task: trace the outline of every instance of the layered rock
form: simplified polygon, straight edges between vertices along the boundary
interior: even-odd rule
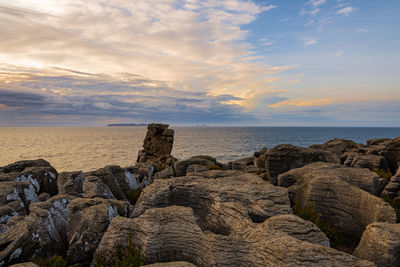
[[[248,218],[254,222],[261,222],[272,216],[292,213],[286,189],[273,186],[265,182],[256,175],[246,173],[231,171],[209,171],[193,176],[180,177],[164,180],[157,180],[151,185],[145,188],[135,207],[133,214],[134,217],[138,217],[147,209],[172,205],[177,205],[193,207],[194,212],[199,219],[199,224],[202,229],[211,231],[215,233],[228,234],[237,225],[231,221],[236,217],[244,217]]]
[[[44,192],[54,195],[58,193],[57,184],[57,178],[58,174],[56,170],[46,161],[42,159],[34,160],[19,161],[0,168],[0,182],[8,181],[23,182],[29,182],[34,188],[37,195]]]
[[[394,223],[396,220],[395,210],[387,203],[383,200],[367,192],[378,193],[381,187],[378,177],[360,175],[360,172],[369,171],[365,169],[343,168],[338,165],[327,165],[323,163],[315,163],[301,168],[291,170],[283,174],[278,177],[278,185],[288,187],[289,194],[292,201],[297,201],[298,205],[303,208],[308,207],[313,207],[316,212],[321,214],[323,220],[337,226],[341,230],[349,236],[359,238],[367,225],[371,223],[380,221]]]
[[[119,200],[127,200],[130,191],[138,188],[138,181],[134,174],[129,171],[128,170],[115,165],[111,165],[94,171],[82,173],[82,172],[64,172],[59,175],[58,186],[61,193],[78,196],[91,197],[96,197],[115,198]]]
[[[393,203],[399,208],[400,208],[400,167],[397,172],[394,176],[391,177],[390,181],[385,187],[381,195],[383,198],[392,200]]]
[[[115,216],[121,216],[127,217],[130,211],[130,204],[126,202],[108,199],[96,198],[91,199],[81,198],[76,198],[69,203],[68,210],[68,219],[67,230],[68,244],[67,259],[69,264],[81,263],[82,264],[90,264],[94,252],[109,224]]]
[[[4,262],[8,265],[15,263],[27,261],[39,255],[43,257],[50,257],[61,251],[66,251],[67,244],[67,231],[66,233],[67,222],[68,204],[75,197],[66,195],[57,195],[44,202],[31,203],[29,216],[24,220],[17,221],[14,226],[9,228],[6,232],[0,234],[0,262]]]
[[[400,266],[400,224],[378,223],[375,223],[368,225],[362,236],[361,240],[359,244],[354,253],[356,257],[374,262],[377,266],[381,267],[385,267]]]
[[[309,146],[310,148],[327,150],[332,152],[341,157],[343,153],[348,152],[363,153],[365,150],[361,144],[356,143],[351,140],[335,138],[326,142],[323,144],[316,144]]]
[[[266,169],[266,178],[272,182],[272,183],[276,184],[278,175],[291,169],[301,167],[313,162],[321,161],[326,162],[336,163],[340,163],[339,157],[335,154],[329,151],[317,149],[306,148],[289,145],[279,145],[271,149],[265,151],[265,153],[254,159],[255,164],[256,162],[256,167]],[[264,165],[262,162],[259,158],[264,159]]]
[[[342,156],[343,165],[350,167],[357,168],[367,168],[371,170],[382,170],[387,172],[390,171],[390,170],[385,157],[377,155],[369,154],[363,154],[352,152],[347,152],[349,153],[344,153]]]
[[[222,235],[202,230],[197,223],[197,219],[191,208],[179,206],[168,206],[170,207],[149,209],[136,218],[130,219],[119,217],[114,219],[104,235],[96,252],[107,262],[111,262],[117,252],[117,247],[124,248],[129,241],[136,247],[140,248],[144,255],[146,262],[169,262],[172,258],[189,262],[199,266],[374,266],[371,262],[360,260],[348,254],[323,246],[301,241],[280,231],[255,228],[245,226],[253,223],[243,218],[237,222],[245,233],[240,235],[238,231],[228,235]],[[96,266],[94,261],[91,266]]]
[[[225,168],[227,167],[220,163],[214,158],[210,156],[202,155],[197,155],[199,156],[194,156],[186,160],[178,161],[174,164],[174,168],[176,173],[176,176],[185,176],[187,173],[187,169],[192,165],[200,165],[205,167],[209,170],[214,170],[218,169],[220,170],[227,169]]]
[[[168,129],[169,125],[165,124],[149,124],[147,128],[147,133],[145,137],[143,146],[143,150],[139,151],[137,162],[140,163],[144,163],[148,162],[155,163],[158,165],[170,166],[176,161],[171,155],[173,145],[174,135],[174,130]]]
[[[381,155],[385,157],[392,173],[396,173],[400,160],[400,136],[392,140],[383,140],[379,142],[375,141],[369,141],[369,144],[371,144],[368,148],[368,153],[371,154]]]

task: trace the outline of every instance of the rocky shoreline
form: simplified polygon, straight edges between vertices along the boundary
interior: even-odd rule
[[[337,139],[305,148],[291,145],[280,145],[255,152],[254,156],[223,164],[211,157],[202,155],[179,161],[171,155],[175,131],[162,124],[149,124],[143,147],[133,167],[108,166],[92,172],[58,172],[44,159],[17,162],[0,168],[0,266],[94,266],[214,266],[400,266],[400,142],[400,138],[368,140],[366,145],[355,143],[351,140]]]

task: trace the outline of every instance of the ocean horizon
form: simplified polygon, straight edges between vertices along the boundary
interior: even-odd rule
[[[0,138],[3,152],[0,156],[0,167],[18,161],[42,158],[50,162],[59,172],[80,170],[87,171],[98,169],[108,165],[119,165],[123,167],[135,165],[138,151],[142,148],[147,127],[140,126],[126,127],[88,126],[84,127],[78,126],[43,126],[41,127],[0,127]],[[252,156],[255,151],[259,151],[264,147],[271,148],[280,144],[290,144],[305,147],[314,144],[322,143],[335,138],[342,138],[365,144],[368,139],[381,138],[394,138],[400,135],[400,127],[320,127],[306,126],[302,127],[290,126],[170,126],[175,132],[174,143],[172,155],[181,160],[197,155],[208,155],[214,157],[220,162],[225,163],[241,158]]]

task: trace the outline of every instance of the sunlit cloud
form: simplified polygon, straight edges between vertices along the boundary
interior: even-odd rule
[[[305,45],[307,46],[312,45],[317,43],[317,40],[313,39],[311,40],[305,41],[304,44]]]
[[[342,8],[337,11],[336,13],[339,14],[343,14],[347,16],[351,13],[355,11],[355,8],[351,6],[347,6],[347,7]]]
[[[336,58],[338,58],[342,56],[342,55],[346,52],[342,50],[337,52],[336,52],[334,56]]]

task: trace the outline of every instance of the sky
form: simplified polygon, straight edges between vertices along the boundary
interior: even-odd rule
[[[400,1],[395,0],[132,0],[0,0],[0,126],[63,126],[78,125],[99,126],[111,123],[142,123],[159,122],[180,125],[206,124],[211,125],[298,126],[381,126],[400,127]]]

